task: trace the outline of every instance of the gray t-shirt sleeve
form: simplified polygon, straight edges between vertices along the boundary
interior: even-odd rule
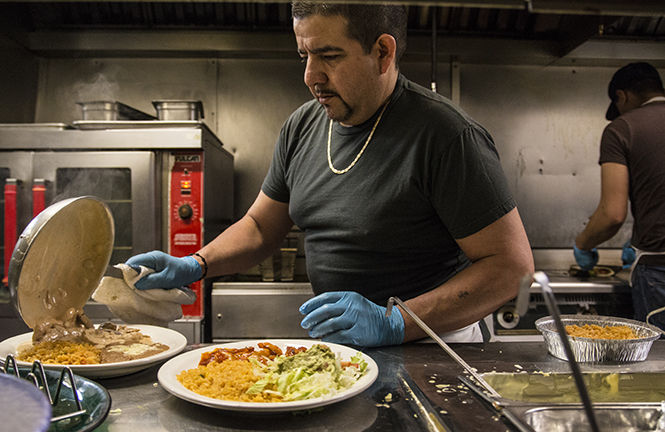
[[[271,165],[262,185],[262,191],[269,197],[274,200],[281,202],[289,202],[290,194],[286,181],[287,151],[287,141],[286,136],[287,127],[285,124],[281,130],[274,150]]]
[[[484,129],[472,124],[465,128],[446,150],[440,159],[434,164],[431,188],[433,204],[439,216],[453,237],[458,239],[471,235],[494,222],[514,208],[516,205],[509,190],[505,176],[499,161],[499,157],[492,139]]]

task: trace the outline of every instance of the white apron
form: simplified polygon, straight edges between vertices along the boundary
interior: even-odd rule
[[[437,334],[446,343],[483,343],[483,336],[478,322],[476,322],[460,329],[448,332]],[[433,338],[428,337],[423,338],[418,342],[429,343],[436,343]]]

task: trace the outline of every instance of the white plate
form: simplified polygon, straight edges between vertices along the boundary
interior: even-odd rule
[[[129,327],[138,329],[144,334],[151,337],[153,341],[169,346],[169,349],[149,357],[121,362],[103,364],[81,365],[71,365],[43,364],[44,368],[57,370],[67,366],[76,374],[90,378],[107,378],[125,375],[145,369],[159,362],[167,359],[181,352],[185,347],[187,343],[185,336],[174,330],[162,327],[147,325],[130,325]],[[31,342],[32,332],[12,337],[0,342],[0,360],[4,360],[10,354],[16,356],[18,347]],[[32,362],[16,361],[19,366],[32,367]]]
[[[371,357],[364,353],[362,355],[368,366],[364,375],[351,387],[332,396],[315,398],[306,400],[282,402],[245,402],[215,399],[198,394],[186,388],[175,378],[180,372],[197,367],[202,354],[218,348],[240,348],[250,346],[256,346],[260,342],[269,342],[277,346],[285,352],[286,346],[301,347],[310,347],[316,344],[325,344],[336,354],[340,354],[341,360],[349,360],[358,350],[341,345],[313,340],[284,339],[280,340],[269,340],[263,339],[242,341],[205,347],[181,354],[165,363],[158,371],[158,381],[165,390],[182,399],[200,405],[216,408],[235,411],[274,412],[305,410],[332,404],[352,397],[362,392],[372,385],[378,376],[378,366]]]

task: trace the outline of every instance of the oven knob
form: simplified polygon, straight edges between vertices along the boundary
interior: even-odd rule
[[[188,204],[184,204],[179,207],[178,212],[179,217],[184,220],[189,219],[193,216],[193,211],[192,207]]]
[[[497,321],[502,327],[506,329],[510,329],[514,328],[518,325],[519,321],[519,316],[513,306],[503,306],[497,313]]]

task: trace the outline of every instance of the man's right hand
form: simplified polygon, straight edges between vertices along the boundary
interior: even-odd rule
[[[386,308],[375,304],[358,293],[347,291],[326,292],[310,299],[300,306],[299,311],[305,316],[300,325],[307,330],[311,338],[322,338],[323,341],[369,347],[400,344],[403,342],[405,325],[404,320],[399,309],[395,308],[390,316],[386,318]]]
[[[139,271],[139,266],[144,266],[155,270],[155,272],[147,275],[136,282],[135,287],[140,290],[155,289],[170,289],[188,285],[199,280],[203,273],[201,266],[197,260],[191,256],[178,258],[156,250],[134,256],[127,260],[126,264]]]
[[[575,259],[577,263],[583,271],[588,271],[592,269],[597,264],[599,257],[598,252],[596,248],[589,250],[583,250],[574,245],[574,253]]]

